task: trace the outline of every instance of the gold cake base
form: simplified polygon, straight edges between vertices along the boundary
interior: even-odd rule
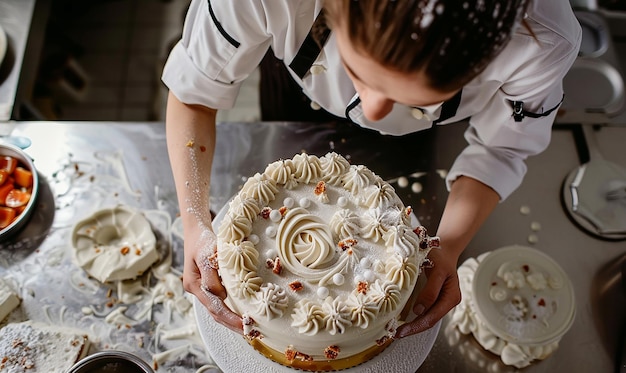
[[[329,360],[321,360],[307,361],[296,358],[293,360],[288,360],[285,355],[285,351],[281,352],[269,347],[256,338],[248,341],[253,348],[267,358],[277,363],[288,367],[305,371],[320,372],[337,371],[354,367],[370,360],[379,354],[389,346],[393,340],[391,337],[381,345],[373,346],[357,354],[344,358]]]

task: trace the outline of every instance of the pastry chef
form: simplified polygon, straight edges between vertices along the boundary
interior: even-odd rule
[[[242,82],[259,64],[270,48],[276,58],[283,61],[293,80],[299,85],[314,107],[384,134],[397,136],[470,118],[465,136],[468,143],[446,176],[449,195],[438,229],[442,250],[432,250],[428,257],[435,265],[429,270],[427,283],[414,305],[417,319],[398,328],[396,336],[400,338],[432,327],[461,300],[456,268],[459,256],[491,211],[519,186],[526,170],[525,159],[544,150],[550,141],[551,126],[563,97],[562,79],[575,60],[581,40],[581,29],[567,0],[467,0],[450,2],[441,0],[236,0],[192,0],[185,22],[182,38],[170,53],[161,79],[169,89],[166,119],[167,141],[185,233],[184,289],[196,295],[217,321],[234,330],[242,331],[242,319],[222,303],[226,295],[214,265],[216,245],[209,209],[209,190],[217,110],[232,108]]]

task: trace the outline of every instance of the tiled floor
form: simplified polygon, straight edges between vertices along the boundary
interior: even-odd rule
[[[85,77],[86,84],[84,89],[68,89],[66,82],[50,79],[43,79],[47,106],[54,106],[56,110],[41,110],[60,120],[88,120],[135,121],[164,120],[166,89],[160,80],[160,73],[171,45],[180,37],[184,16],[189,0],[93,0],[86,2],[71,0],[56,0],[52,9],[71,9],[63,12],[54,11],[49,22],[63,41],[46,42],[47,53],[69,48],[79,51],[74,53],[72,69]],[[258,74],[254,73],[244,84],[236,109],[219,113],[218,120],[231,121],[251,121],[259,118],[258,99]]]

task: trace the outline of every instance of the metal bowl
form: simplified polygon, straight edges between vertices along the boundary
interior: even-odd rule
[[[22,166],[32,172],[33,178],[33,185],[30,199],[22,212],[13,222],[3,229],[0,230],[0,242],[18,232],[28,221],[35,207],[39,189],[39,176],[32,159],[20,148],[14,145],[8,143],[0,142],[0,156],[10,156],[17,159]]]
[[[103,351],[95,353],[84,358],[75,364],[67,373],[141,373],[154,373],[154,370],[144,361],[135,355],[122,351],[117,351],[111,350],[109,351]]]

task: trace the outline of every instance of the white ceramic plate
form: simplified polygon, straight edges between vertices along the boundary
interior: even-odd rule
[[[482,260],[475,273],[472,286],[476,310],[480,318],[494,334],[509,342],[521,345],[545,345],[561,338],[571,328],[575,315],[575,302],[573,288],[566,273],[552,258],[539,250],[517,245],[513,245],[494,250]]]

